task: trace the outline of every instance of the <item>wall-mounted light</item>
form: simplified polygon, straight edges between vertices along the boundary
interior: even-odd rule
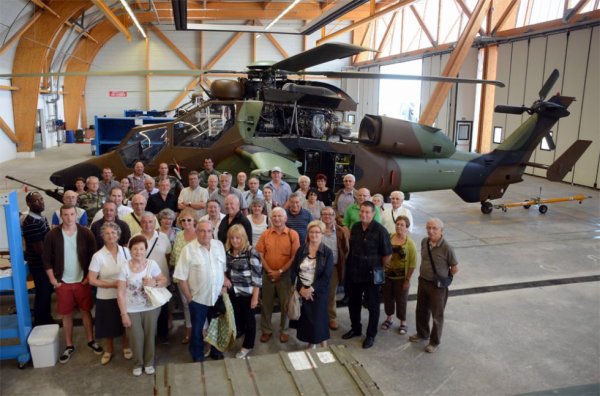
[[[141,34],[144,38],[145,39],[147,38],[146,34],[143,29],[138,20],[135,16],[132,10],[126,0],[120,0],[121,3],[127,12]]]

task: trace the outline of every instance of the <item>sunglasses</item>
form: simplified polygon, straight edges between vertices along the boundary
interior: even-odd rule
[[[195,220],[188,218],[183,218],[185,219],[180,219],[181,222],[192,222]]]

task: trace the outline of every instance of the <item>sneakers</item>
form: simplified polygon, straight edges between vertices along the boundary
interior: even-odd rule
[[[155,374],[155,368],[152,366],[148,366],[144,368],[144,370],[147,375],[151,375]]]
[[[123,351],[123,355],[126,360],[131,360],[133,356],[133,354],[131,348],[124,348]]]
[[[94,340],[91,341],[87,343],[87,345],[95,354],[100,355],[103,353],[103,348]]]
[[[140,377],[142,373],[142,369],[141,367],[138,367],[134,368],[132,372],[133,376],[139,377],[139,375]]]
[[[423,337],[422,338],[418,333],[416,334],[414,334],[409,337],[409,341],[412,342],[418,342],[425,339]]]
[[[428,344],[425,348],[425,352],[430,353],[435,353],[439,347],[439,345]]]
[[[235,357],[238,359],[242,359],[246,358],[249,353],[250,353],[251,349],[248,349],[242,348],[236,355]]]
[[[64,364],[68,362],[70,359],[75,350],[74,346],[67,346],[65,350],[59,359],[60,363]]]

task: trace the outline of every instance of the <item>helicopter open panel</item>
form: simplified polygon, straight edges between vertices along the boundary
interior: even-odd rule
[[[234,104],[208,104],[208,103],[185,115],[175,122],[173,128],[173,142],[175,147],[186,147],[209,148],[218,140],[222,133],[230,128],[234,124],[236,111]]]

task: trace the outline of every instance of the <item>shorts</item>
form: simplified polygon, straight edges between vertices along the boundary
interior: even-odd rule
[[[90,311],[93,306],[92,294],[90,285],[80,283],[62,283],[60,287],[55,290],[57,297],[57,312],[61,315],[70,315],[76,307],[83,311]]]

